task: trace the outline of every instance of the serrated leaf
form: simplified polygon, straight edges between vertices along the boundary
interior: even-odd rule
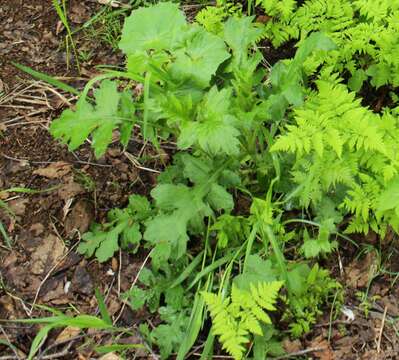
[[[96,99],[96,106],[94,107],[90,104],[84,98],[80,98],[76,106],[76,111],[66,110],[62,113],[61,117],[57,119],[51,124],[50,131],[53,136],[61,139],[68,144],[70,150],[74,150],[83,143],[90,133],[92,133],[92,147],[94,148],[96,157],[101,157],[112,140],[112,132],[122,121],[118,111],[120,98],[120,94],[117,90],[117,83],[110,80],[104,80],[101,84],[99,88],[94,91],[94,95]]]
[[[205,31],[204,29],[198,28],[191,39],[187,41],[187,45],[185,47],[174,52],[175,59],[170,68],[173,77],[178,81],[189,81],[202,88],[204,88],[208,86],[212,76],[214,75],[220,64],[230,57],[229,53],[227,52],[225,44],[222,39]]]
[[[119,244],[118,242],[119,236],[121,229],[117,227],[113,230],[107,233],[106,237],[100,244],[97,250],[96,251],[96,256],[99,262],[104,262],[110,259],[119,248]]]
[[[383,63],[379,63],[371,66],[367,69],[366,74],[370,76],[371,76],[371,84],[377,88],[378,88],[388,83],[392,75],[392,71],[391,67],[387,64]]]
[[[190,147],[195,143],[198,143],[202,149],[214,155],[218,154],[222,152],[228,155],[238,155],[240,143],[238,139],[240,133],[235,126],[237,119],[229,113],[230,109],[230,105],[231,89],[226,88],[219,91],[214,86],[208,93],[202,102],[200,112],[198,116],[198,121],[194,122],[188,122],[182,125],[181,129],[181,133],[178,140],[178,146],[183,149]]]
[[[134,224],[129,226],[129,225],[125,227],[122,233],[123,243],[124,244],[122,244],[124,248],[128,247],[130,245],[135,245],[139,244],[142,237],[139,224]]]
[[[348,86],[350,90],[357,92],[361,89],[364,82],[367,78],[368,77],[366,73],[363,69],[357,69],[352,75],[352,76],[348,81]]]
[[[306,239],[301,247],[301,251],[302,250],[306,258],[313,258],[318,256],[322,250],[317,240],[313,239]]]
[[[181,157],[184,167],[184,176],[190,179],[194,184],[198,183],[202,183],[206,182],[209,178],[212,168],[207,162],[205,162],[203,158],[197,158],[188,154],[183,154]]]
[[[139,220],[143,220],[145,219],[150,215],[151,211],[151,207],[150,203],[146,197],[138,195],[130,195],[129,198],[129,203],[128,208],[131,213]]]
[[[228,212],[232,210],[234,206],[234,203],[232,195],[223,187],[219,185],[214,183],[215,184],[212,184],[209,192],[207,196],[207,198],[213,209],[218,210],[222,210],[222,209]]]
[[[273,269],[271,260],[263,260],[260,256],[256,254],[257,255],[250,255],[247,261],[247,265],[244,273],[237,275],[234,279],[234,283],[240,289],[250,291],[250,284],[257,286],[258,283],[263,282],[270,282],[276,280],[277,274],[275,270]]]
[[[79,245],[77,249],[78,253],[82,254],[88,257],[92,257],[96,250],[104,240],[105,240],[106,236],[103,232],[97,233],[94,230],[93,232],[89,232],[83,235],[82,240],[83,240]]]
[[[244,56],[246,56],[249,47],[255,43],[259,39],[262,34],[263,30],[259,27],[255,27],[253,23],[253,17],[230,17],[224,25],[224,38],[226,42],[231,48],[236,56],[238,62]]]
[[[328,51],[333,50],[337,48],[336,44],[332,41],[330,37],[325,34],[321,32],[314,32],[306,39],[302,43],[297,51],[295,56],[294,61],[302,65],[306,59],[313,51],[318,50]]]
[[[136,286],[134,286],[132,290],[129,293],[130,305],[134,311],[142,308],[149,297],[150,296],[148,292]]]
[[[131,137],[132,131],[135,124],[135,106],[133,101],[131,92],[126,90],[121,94],[120,103],[120,115],[123,121],[120,127],[120,143],[126,148],[128,144]]]
[[[126,18],[122,33],[121,39],[119,43],[119,48],[127,55],[146,50],[155,50],[172,49],[178,44],[181,34],[182,27],[186,26],[186,20],[184,14],[179,10],[178,5],[170,2],[162,2],[147,8],[141,8],[133,11],[130,16]]]
[[[173,251],[174,258],[178,258],[185,254],[188,239],[187,230],[187,215],[177,211],[170,215],[159,215],[146,223],[146,230],[144,234],[144,239],[155,245],[165,243],[169,244]]]
[[[161,210],[168,211],[172,211],[178,209],[183,209],[190,206],[192,201],[193,196],[192,191],[189,187],[181,184],[177,185],[169,184],[160,184],[151,191],[151,195],[155,200],[157,205]]]

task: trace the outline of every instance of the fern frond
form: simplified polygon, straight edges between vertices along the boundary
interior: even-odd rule
[[[302,107],[295,110],[294,123],[287,125],[285,131],[277,139],[272,147],[271,151],[283,151],[295,154],[296,158],[292,173],[294,182],[298,184],[296,193],[302,206],[308,207],[312,202],[315,206],[326,195],[335,191],[339,184],[346,192],[340,207],[355,217],[349,230],[357,230],[368,231],[367,221],[374,219],[377,208],[378,199],[384,188],[399,172],[399,120],[387,111],[381,117],[361,105],[354,92],[349,92],[346,86],[336,82],[322,79],[316,82],[318,86],[318,92],[313,92]],[[393,225],[397,223],[394,217],[386,211],[384,216],[376,218],[376,228],[383,229],[384,220]]]
[[[261,282],[256,285],[250,284],[251,294],[259,306],[266,310],[273,311],[277,309],[274,307],[279,291],[283,285],[283,281],[276,281],[268,283]]]
[[[278,281],[268,283],[260,283],[256,285],[250,285],[250,291],[240,289],[233,284],[232,288],[231,297],[222,300],[222,296],[203,291],[202,295],[210,313],[212,318],[212,325],[213,333],[218,336],[223,348],[236,359],[241,359],[245,353],[246,349],[244,345],[250,341],[250,337],[256,335],[262,336],[263,334],[260,321],[267,324],[271,324],[271,319],[265,310],[271,311],[275,310],[274,304],[276,301],[278,293],[284,282]]]

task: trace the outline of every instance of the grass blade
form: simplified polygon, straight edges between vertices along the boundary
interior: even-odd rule
[[[54,326],[54,324],[50,324],[45,326],[37,333],[37,334],[32,342],[29,354],[27,360],[32,360],[46,338],[49,332]]]
[[[235,256],[234,252],[231,253],[213,262],[208,266],[198,273],[187,289],[188,290],[192,288],[200,279],[206,275],[222,265],[228,262]]]
[[[202,297],[198,291],[196,294],[188,328],[187,327],[186,335],[183,341],[180,345],[176,359],[177,360],[184,360],[186,355],[194,344],[197,339],[199,332],[200,332],[203,319],[204,307],[205,303]]]
[[[13,66],[37,79],[41,80],[57,88],[65,91],[75,95],[79,95],[81,91],[79,91],[73,87],[64,83],[64,82],[60,81],[53,77],[38,71],[34,70],[31,68],[27,66],[14,62],[12,62]]]
[[[150,83],[151,73],[147,72],[145,76],[144,87],[144,102],[143,123],[143,137],[146,141],[148,139],[147,130],[148,126],[148,122],[149,104],[148,106],[149,98]]]
[[[99,290],[96,287],[95,291],[95,295],[97,300],[100,313],[103,319],[107,324],[112,326],[112,320],[109,314],[103,297]]]
[[[190,274],[200,263],[202,259],[203,251],[201,251],[187,267],[176,279],[171,285],[170,288],[171,288],[175,287],[183,282]]]
[[[12,242],[5,229],[2,222],[0,222],[0,233],[1,233],[3,237],[7,248],[12,249]]]

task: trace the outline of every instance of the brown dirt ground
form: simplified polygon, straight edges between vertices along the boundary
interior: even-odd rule
[[[101,222],[110,208],[123,206],[131,193],[147,194],[156,182],[155,174],[136,167],[115,144],[102,159],[95,160],[88,145],[72,153],[52,139],[48,132],[48,124],[74,98],[22,74],[11,65],[11,61],[19,62],[46,73],[70,79],[77,86],[97,71],[93,68],[97,63],[118,64],[120,56],[96,44],[79,44],[94,49],[96,56],[87,64],[83,64],[83,76],[78,76],[73,68],[68,71],[66,65],[66,55],[60,44],[66,32],[60,31],[58,19],[49,0],[7,0],[0,4],[0,95],[0,127],[0,192],[0,200],[5,201],[17,217],[12,218],[3,209],[0,219],[12,241],[12,250],[0,246],[0,319],[15,319],[42,316],[49,313],[34,308],[31,313],[32,303],[54,307],[73,314],[73,307],[83,313],[92,314],[98,313],[94,292],[97,287],[105,296],[110,315],[121,316],[121,325],[132,326],[147,317],[146,313],[134,313],[122,305],[119,294],[129,288],[143,261],[145,253],[134,256],[123,253],[104,264],[85,259],[74,251],[80,235],[86,231],[93,220]],[[368,318],[364,315],[354,294],[366,288],[370,270],[377,266],[375,256],[369,255],[360,261],[354,258],[355,251],[349,248],[341,252],[343,268],[339,267],[336,257],[325,264],[345,282],[348,294],[345,304],[354,312],[355,321],[347,322],[344,315],[330,325],[328,310],[313,332],[301,340],[285,342],[286,351],[293,352],[313,348],[323,348],[320,352],[307,353],[308,358],[327,360],[338,359],[398,359],[399,343],[395,321],[399,315],[398,286],[389,275],[380,276],[371,284],[370,293],[377,300],[370,305]],[[42,359],[49,355],[61,359],[88,359],[94,356],[90,347],[77,348],[83,337],[69,328],[69,332],[52,332],[43,347]],[[14,344],[21,359],[25,358],[38,327],[11,323],[1,323],[0,340],[7,340]],[[99,7],[94,1],[69,1],[70,10],[77,22],[86,21]],[[392,246],[387,250],[392,255],[387,262],[392,271],[398,271],[398,251]],[[3,191],[12,187],[23,187],[45,191],[35,194],[25,194]],[[91,332],[92,343],[106,343],[110,335]],[[144,147],[137,138],[128,150],[136,156]],[[8,348],[0,346],[0,357],[14,354]],[[161,167],[155,158],[150,164],[154,168]],[[144,151],[151,157],[153,150],[145,146]],[[371,237],[367,241],[372,244],[377,240]],[[137,343],[137,337],[129,340]]]

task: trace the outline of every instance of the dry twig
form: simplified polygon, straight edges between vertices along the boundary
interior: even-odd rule
[[[377,344],[377,353],[379,354],[381,350],[381,343],[383,331],[384,329],[387,312],[387,306],[385,306],[383,315],[381,323],[381,326],[379,332]]]

